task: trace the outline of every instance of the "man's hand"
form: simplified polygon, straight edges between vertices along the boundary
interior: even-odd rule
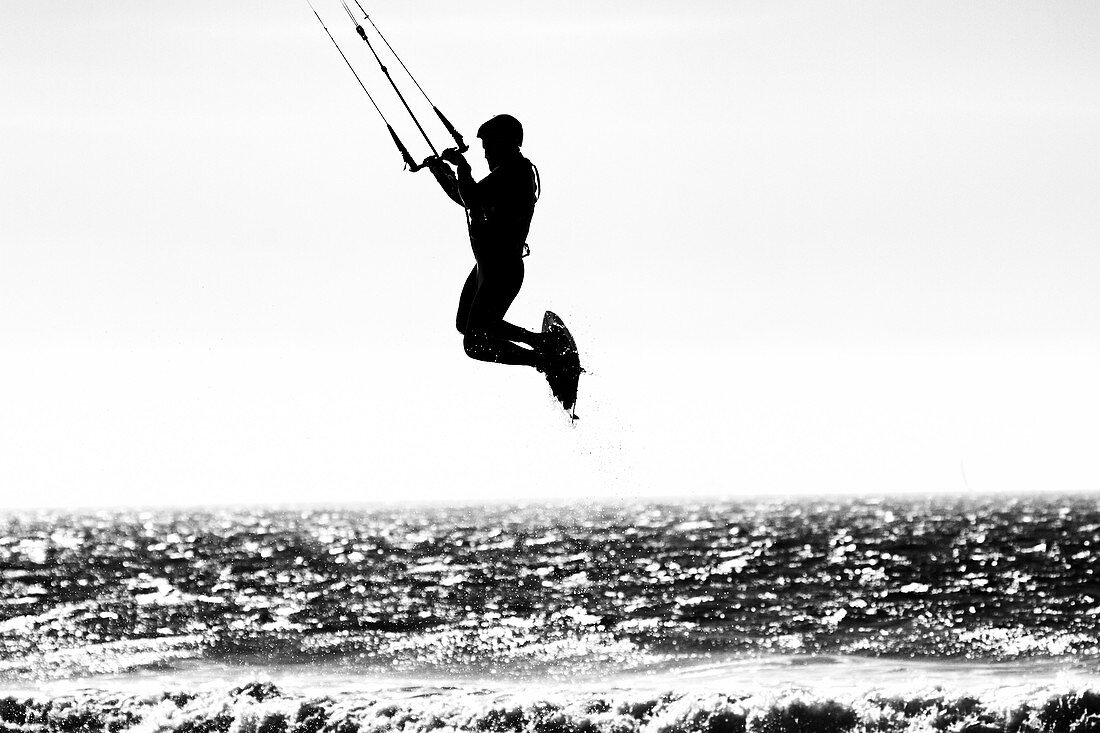
[[[438,175],[441,172],[449,172],[449,170],[440,158],[435,156],[431,156],[424,161],[429,170]]]
[[[447,148],[439,155],[443,160],[454,165],[460,169],[468,169],[470,168],[469,164],[462,155],[456,148]]]

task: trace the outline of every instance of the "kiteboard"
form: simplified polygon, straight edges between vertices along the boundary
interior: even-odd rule
[[[559,316],[549,311],[545,312],[541,331],[547,335],[544,350],[548,360],[545,376],[554,395],[573,420],[577,419],[575,408],[580,374],[584,371],[580,364],[577,348],[573,337]]]

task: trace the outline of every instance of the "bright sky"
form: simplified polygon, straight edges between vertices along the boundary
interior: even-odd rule
[[[452,322],[458,294],[471,263],[462,214],[425,173],[405,173],[384,127],[304,2],[97,0],[0,5],[0,506],[726,495],[850,492],[1100,489],[1100,56],[1100,5],[1090,2],[650,2],[371,2],[367,9],[440,108],[472,142],[479,122],[504,111],[521,118],[545,187],[532,230],[526,282],[510,318],[531,328],[552,308],[571,325],[586,364],[576,425],[570,425],[535,372],[467,360]],[[319,11],[418,159],[427,154],[336,0],[315,0]]]

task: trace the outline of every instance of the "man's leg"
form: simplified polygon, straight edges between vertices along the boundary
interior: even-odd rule
[[[509,340],[494,337],[487,331],[471,325],[466,333],[463,341],[465,353],[470,357],[479,360],[497,363],[530,366],[538,368],[542,367],[541,359],[535,350],[526,348]]]
[[[505,321],[501,319],[492,330],[493,335],[498,338],[502,338],[514,342],[523,343],[536,348],[540,347],[545,341],[544,335],[540,332],[533,332]]]
[[[478,360],[509,364],[524,365],[541,368],[541,358],[535,349],[526,349],[514,342],[525,343],[535,347],[541,340],[541,334],[536,334],[504,321],[504,316],[518,293],[523,281],[523,265],[521,260],[513,263],[497,263],[490,268],[477,267],[477,288],[472,300],[464,333],[464,348],[467,355]]]
[[[465,335],[474,298],[477,292],[479,283],[478,272],[476,264],[472,269],[464,284],[460,296],[456,317],[456,328],[461,333]]]

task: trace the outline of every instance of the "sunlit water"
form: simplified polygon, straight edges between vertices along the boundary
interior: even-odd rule
[[[1100,671],[1100,501],[1095,496],[685,503],[590,506],[185,511],[11,514],[0,518],[0,688],[95,701],[80,689],[126,689],[131,696],[175,688],[191,696],[174,714],[191,721],[210,705],[260,706],[249,715],[267,716],[311,693],[354,704],[429,705],[439,725],[420,717],[402,728],[463,727],[436,708],[473,716],[499,703],[527,711],[524,723],[486,723],[480,730],[528,729],[541,714],[525,696],[558,697],[559,713],[598,699],[609,706],[592,726],[617,730],[616,709],[636,697],[652,703],[646,715],[632,718],[640,730],[678,706],[751,720],[787,705],[775,697],[799,689],[868,705],[874,694],[934,702],[900,714],[906,726],[950,706],[944,695],[1008,696],[1034,717],[1047,697],[1092,687]],[[1005,701],[958,712],[958,721],[1008,715]],[[271,695],[231,692],[251,680],[267,680],[279,688]]]

